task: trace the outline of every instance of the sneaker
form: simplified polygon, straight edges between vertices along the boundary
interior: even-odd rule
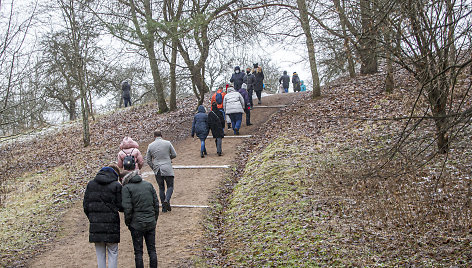
[[[231,129],[231,123],[226,124],[228,125],[228,129]]]
[[[201,155],[201,158],[204,158],[204,153],[202,151],[200,155]]]
[[[220,152],[216,153],[219,155],[217,156],[222,156],[222,153]]]
[[[249,126],[254,125],[252,123],[248,123],[247,126]]]
[[[258,104],[261,104],[261,101],[258,101]]]
[[[205,154],[203,155],[207,155],[207,151],[205,149],[203,153]]]
[[[235,135],[240,135],[239,130],[240,129],[236,129],[235,131]]]

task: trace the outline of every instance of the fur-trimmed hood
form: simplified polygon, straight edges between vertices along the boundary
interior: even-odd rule
[[[134,183],[142,181],[142,178],[139,174],[138,170],[134,170],[126,175],[125,176],[123,179],[123,183],[122,184],[123,186],[129,183],[130,182]]]

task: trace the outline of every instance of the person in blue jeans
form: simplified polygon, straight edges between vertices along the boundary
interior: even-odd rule
[[[242,95],[231,86],[229,86],[225,97],[223,102],[223,106],[225,111],[225,114],[229,116],[233,130],[235,135],[239,135],[239,131],[241,126],[242,116],[244,112],[245,105],[245,101]]]
[[[207,153],[205,145],[205,141],[209,133],[208,116],[205,109],[203,105],[198,106],[198,111],[194,118],[192,125],[192,131],[191,136],[194,137],[195,133],[200,140],[201,142],[201,149],[200,154],[202,158],[206,155],[207,155]]]

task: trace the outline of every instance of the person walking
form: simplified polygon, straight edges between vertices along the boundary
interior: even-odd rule
[[[207,155],[207,153],[205,145],[205,141],[208,135],[209,131],[208,120],[208,116],[205,109],[203,105],[198,106],[198,111],[194,118],[192,125],[191,136],[194,137],[195,133],[200,140],[201,142],[201,147],[200,154],[202,158],[206,155]]]
[[[133,170],[137,169],[141,170],[144,164],[144,160],[142,155],[138,148],[139,148],[139,144],[130,137],[124,137],[119,147],[120,149],[117,156],[117,163],[119,168],[127,170]],[[133,158],[134,165],[128,161],[124,164],[124,159],[128,156]]]
[[[245,76],[243,72],[242,73],[239,66],[236,66],[234,69],[234,74],[233,72],[231,79],[230,77],[230,82],[232,82],[234,86],[235,90],[239,90],[241,87],[243,83],[244,76]]]
[[[125,107],[133,105],[131,103],[131,101],[130,86],[128,82],[129,81],[124,81],[122,85],[122,96],[124,103]]]
[[[302,91],[302,92],[306,91],[306,87],[303,80],[301,80],[300,83],[300,91]]]
[[[292,76],[292,80],[293,88],[294,92],[299,92],[300,90],[300,80],[297,73],[295,71]]]
[[[222,155],[222,138],[224,138],[224,133],[225,121],[223,113],[217,108],[217,105],[215,101],[213,104],[212,102],[212,108],[210,112],[208,114],[208,125],[212,133],[213,138],[215,138],[216,147],[217,151],[217,155],[220,156]]]
[[[288,91],[290,80],[290,76],[288,76],[287,71],[284,71],[282,76],[279,79],[279,83],[282,84],[283,88],[285,93],[288,93]]]
[[[126,170],[123,178],[122,201],[124,212],[125,223],[130,231],[133,243],[135,259],[135,267],[140,268],[144,268],[143,255],[143,240],[145,241],[150,263],[149,267],[154,268],[158,267],[158,261],[155,244],[156,230],[156,226],[159,214],[159,203],[156,192],[152,184],[142,179],[137,170],[128,173]]]
[[[231,86],[230,86],[224,100],[224,108],[226,115],[230,117],[232,127],[235,135],[239,135],[239,130],[241,126],[242,116],[243,111],[244,113],[245,102],[243,96]]]
[[[155,140],[148,146],[146,154],[146,161],[153,171],[155,175],[156,181],[158,185],[159,191],[159,195],[162,206],[162,212],[171,211],[171,207],[170,203],[171,197],[173,193],[174,183],[174,172],[172,166],[171,160],[177,156],[176,152],[170,141],[162,139],[162,134],[160,130],[154,130],[154,136]]]
[[[97,262],[98,268],[106,268],[107,255],[108,253],[108,268],[116,268],[118,260],[118,244],[120,241],[120,222],[119,211],[123,212],[122,201],[122,185],[118,182],[119,176],[119,169],[115,164],[101,168],[92,181],[89,181],[86,187],[83,202],[83,209],[89,221],[89,243],[95,243]]]
[[[212,96],[210,104],[212,108],[213,107],[213,103],[216,103],[217,105],[217,109],[221,111],[223,114],[224,117],[225,115],[223,107],[223,101],[226,94],[226,92],[223,92],[223,86],[219,86],[219,87],[216,91]]]
[[[247,86],[247,89],[249,101],[249,105],[252,109],[253,105],[253,96],[255,81],[255,76],[251,73],[252,69],[249,67],[247,68],[246,69],[246,74],[243,79],[243,84],[244,82]]]
[[[255,77],[254,90],[258,99],[258,104],[261,104],[261,94],[263,90],[264,86],[264,81],[263,83],[264,77],[264,73],[263,75],[262,67],[258,66],[257,67],[253,73]],[[258,64],[254,64],[255,67]]]
[[[250,110],[251,108],[249,102],[248,92],[246,91],[247,85],[244,83],[243,83],[241,88],[238,92],[242,95],[245,102],[245,104],[244,111],[246,115],[246,126],[251,126],[252,124],[250,121]]]

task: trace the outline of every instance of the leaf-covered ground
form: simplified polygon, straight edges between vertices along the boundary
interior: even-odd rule
[[[194,99],[189,98],[179,102],[179,111],[162,114],[157,114],[157,104],[147,104],[119,110],[109,114],[100,116],[90,126],[92,145],[84,149],[80,122],[63,128],[55,134],[39,135],[32,135],[32,138],[6,142],[0,145],[0,154],[7,156],[0,159],[0,180],[2,180],[2,207],[0,207],[0,267],[23,267],[28,259],[42,249],[42,245],[54,239],[60,232],[58,222],[68,207],[82,196],[86,184],[96,173],[100,167],[116,162],[116,157],[119,145],[124,136],[130,136],[141,144],[140,149],[145,154],[146,144],[153,140],[153,131],[158,128],[162,130],[166,139],[176,142],[188,136],[191,122],[196,104]]]
[[[308,92],[302,100],[276,114],[260,129],[251,142],[240,148],[240,161],[235,167],[234,173],[221,184],[219,194],[213,201],[213,207],[205,223],[206,231],[205,250],[202,254],[202,263],[210,266],[247,267],[379,266],[396,267],[400,266],[433,267],[451,266],[468,267],[472,265],[471,231],[471,160],[472,148],[470,140],[472,129],[468,121],[450,130],[450,153],[446,155],[435,155],[434,125],[431,120],[413,119],[407,126],[404,118],[409,116],[416,98],[417,86],[408,75],[400,72],[396,75],[397,87],[392,95],[383,92],[383,75],[358,77],[354,80],[342,79],[323,89],[321,99],[311,100]],[[467,93],[459,88],[452,102],[454,109],[464,110],[472,106],[469,100],[458,106],[460,97]],[[420,106],[412,115],[422,115],[427,107]],[[470,81],[465,79],[461,84],[467,87]]]

